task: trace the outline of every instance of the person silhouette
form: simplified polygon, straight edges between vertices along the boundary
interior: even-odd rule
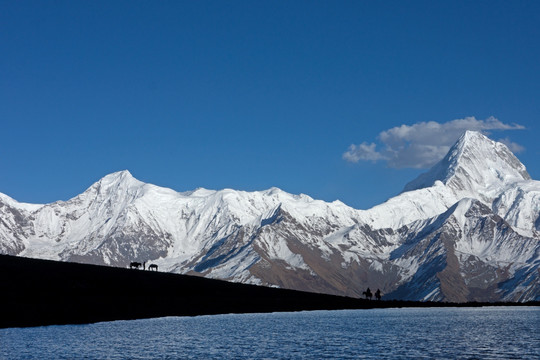
[[[373,295],[370,289],[369,290],[369,286],[366,291],[363,292],[363,294],[367,300],[369,297],[370,301]]]

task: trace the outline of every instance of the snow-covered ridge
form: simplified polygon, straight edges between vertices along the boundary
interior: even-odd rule
[[[540,182],[531,180],[525,168],[505,146],[475,132],[466,132],[443,159],[426,173],[409,183],[401,194],[368,210],[356,210],[339,201],[325,202],[302,194],[294,195],[276,188],[250,192],[228,189],[218,190],[198,189],[180,192],[139,181],[126,170],[109,174],[72,199],[43,205],[20,203],[0,193],[0,252],[32,257],[123,266],[134,260],[155,262],[164,271],[187,273],[236,281],[357,296],[362,293],[362,288],[375,282],[386,292],[404,298],[464,301],[480,291],[489,299],[535,299],[540,291],[538,280],[540,225]],[[444,283],[462,276],[465,286],[487,287],[459,295],[445,293]],[[500,292],[489,290],[502,281],[511,281]],[[425,290],[418,291],[424,282],[430,284]],[[488,274],[497,272],[497,278]]]
[[[12,206],[23,209],[29,211],[35,211],[42,207],[44,205],[38,204],[22,203],[17,201],[14,199],[2,193],[0,193],[0,202],[1,202],[10,206]]]

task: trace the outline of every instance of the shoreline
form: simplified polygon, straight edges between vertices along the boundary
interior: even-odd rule
[[[503,302],[489,303],[480,302],[464,303],[425,302],[393,300],[371,300],[236,283],[194,276],[129,269],[0,255],[0,284],[2,291],[0,298],[0,328],[77,324],[86,324],[106,321],[142,319],[175,316],[194,316],[224,314],[288,312],[320,310],[373,309],[380,308],[461,307],[506,306],[539,306],[540,302],[514,303]]]

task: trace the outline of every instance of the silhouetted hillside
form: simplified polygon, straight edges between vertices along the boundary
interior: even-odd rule
[[[81,264],[50,261],[0,255],[0,283],[2,291],[0,298],[0,327],[14,327],[56,324],[70,324],[169,316],[188,316],[208,314],[289,311],[328,309],[357,309],[379,307],[428,306],[448,306],[448,304],[366,300],[226,282],[191,276]]]

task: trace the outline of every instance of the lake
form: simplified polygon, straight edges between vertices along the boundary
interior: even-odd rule
[[[236,314],[190,317],[173,317],[141,320],[108,322],[85,325],[71,325],[24,328],[0,329],[0,359],[240,359],[382,359],[540,359],[540,309],[536,307],[487,307],[483,308],[419,308],[323,311],[259,314]]]

